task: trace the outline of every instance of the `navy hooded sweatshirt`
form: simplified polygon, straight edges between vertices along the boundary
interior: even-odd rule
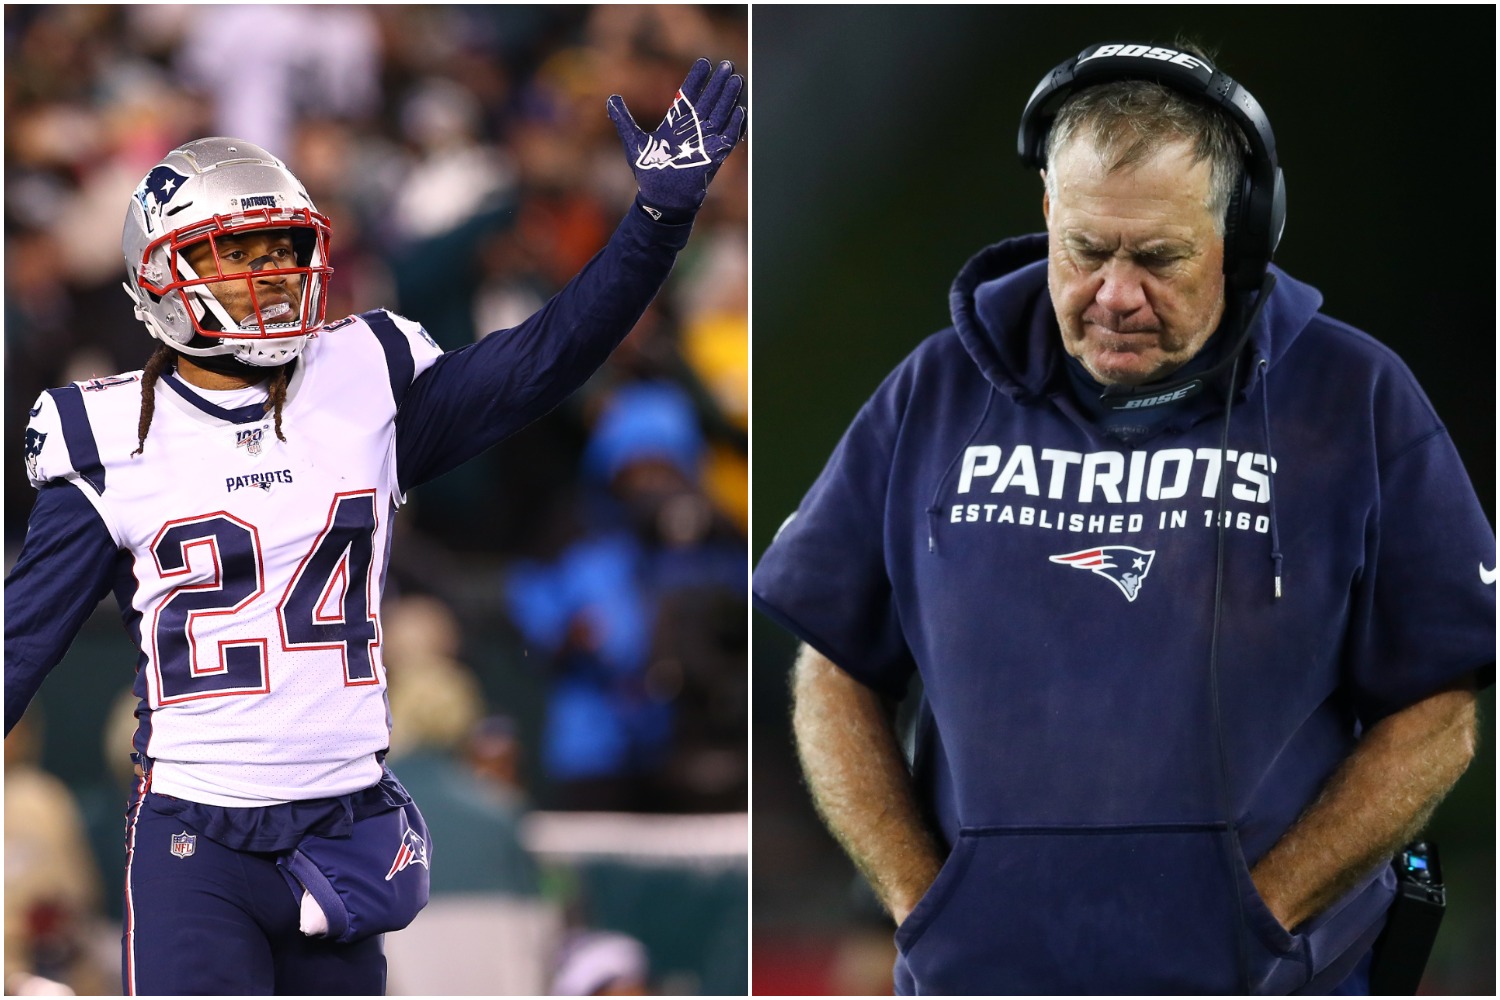
[[[1129,445],[1103,431],[1075,396],[1046,284],[1045,237],[1031,236],[989,247],[966,265],[950,293],[954,325],[922,342],[865,404],[798,510],[763,556],[753,579],[755,605],[871,689],[899,698],[919,671],[926,701],[925,790],[951,852],[937,880],[897,932],[899,993],[1325,993],[1348,975],[1379,933],[1395,882],[1385,866],[1292,935],[1258,898],[1248,871],[1289,828],[1371,724],[1470,674],[1491,683],[1494,655],[1494,535],[1446,431],[1403,362],[1369,336],[1318,313],[1320,293],[1280,272],[1233,380],[1218,378]],[[1217,334],[1204,352],[1226,350]]]

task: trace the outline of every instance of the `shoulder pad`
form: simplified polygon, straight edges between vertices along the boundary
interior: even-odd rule
[[[442,349],[428,331],[419,323],[389,309],[379,308],[363,313],[359,316],[373,327],[377,326],[383,318],[400,330],[408,340],[424,343],[433,350],[441,353]]]
[[[393,394],[398,406],[414,379],[428,369],[444,353],[442,349],[421,324],[386,309],[374,309],[360,315],[379,342],[385,354]]]
[[[52,482],[69,481],[88,486],[97,496],[105,491],[105,473],[83,398],[89,383],[77,383],[58,389],[44,391],[33,406],[25,433],[24,452],[28,475],[32,485],[39,488]]]

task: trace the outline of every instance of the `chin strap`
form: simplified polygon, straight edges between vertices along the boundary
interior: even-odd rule
[[[274,372],[274,368],[246,364],[231,354],[218,354],[202,356],[187,354],[179,350],[174,344],[173,349],[181,356],[190,358],[191,362],[198,367],[216,374],[259,381]]]
[[[144,323],[151,329],[154,320],[142,302],[140,296],[136,289],[128,282],[122,282],[122,286],[133,303],[135,318]]]

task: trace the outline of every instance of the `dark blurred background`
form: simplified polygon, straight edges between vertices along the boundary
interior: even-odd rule
[[[818,473],[854,413],[882,379],[922,338],[948,324],[947,287],[965,259],[989,242],[1042,229],[1040,180],[1016,161],[1016,130],[1025,100],[1046,71],[1092,42],[1114,39],[1168,42],[1182,32],[1219,54],[1217,64],[1256,95],[1272,121],[1288,186],[1288,223],[1276,263],[1323,290],[1326,311],[1391,345],[1412,368],[1450,430],[1493,524],[1495,469],[1495,10],[1484,7],[1335,7],[1007,5],[1003,7],[755,7],[752,25],[757,74],[753,236],[755,477],[751,556],[758,556]],[[890,926],[816,819],[799,784],[789,736],[786,681],[794,643],[767,619],[754,616],[753,639],[754,989],[759,993],[889,992]],[[1495,989],[1494,690],[1484,694],[1481,754],[1432,824],[1445,861],[1450,903],[1423,992],[1492,995]]]
[[[748,490],[747,150],[725,163],[669,282],[625,344],[582,392],[487,455],[413,492],[399,519],[381,624],[395,734],[390,761],[426,811],[435,842],[434,903],[410,929],[389,939],[392,993],[540,993],[584,974],[663,993],[741,993],[746,989],[748,636],[745,585]],[[522,321],[598,251],[631,203],[636,184],[604,104],[618,92],[645,129],[660,121],[695,57],[730,58],[748,78],[748,21],[744,5],[7,5],[5,8],[5,554],[12,563],[34,498],[19,453],[27,409],[44,387],[141,368],[153,345],[122,292],[121,224],[134,186],[170,148],[201,135],[233,135],[262,145],[286,161],[333,223],[329,320],[383,305],[419,321],[449,350]],[[5,991],[33,975],[116,992],[124,794],[129,769],[130,687],[136,659],[111,598],[92,619],[6,746]]]

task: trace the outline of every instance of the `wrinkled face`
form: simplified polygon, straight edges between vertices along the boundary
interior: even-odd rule
[[[1065,348],[1102,384],[1139,385],[1165,376],[1195,356],[1217,327],[1224,308],[1223,241],[1206,206],[1211,171],[1207,160],[1194,163],[1187,143],[1169,145],[1145,161],[1110,172],[1088,141],[1074,141],[1058,152],[1053,164],[1056,197],[1043,196],[1049,238],[1048,284]]]
[[[187,248],[183,256],[199,275],[241,275],[298,266],[290,231],[282,229],[257,231],[216,237],[219,265],[215,266],[213,247],[209,240]],[[255,279],[240,278],[210,283],[208,287],[237,324],[243,324],[248,320],[253,324],[256,304],[265,323],[284,323],[298,321],[304,279],[302,274],[282,275],[269,274]],[[254,284],[254,300],[250,293]]]

